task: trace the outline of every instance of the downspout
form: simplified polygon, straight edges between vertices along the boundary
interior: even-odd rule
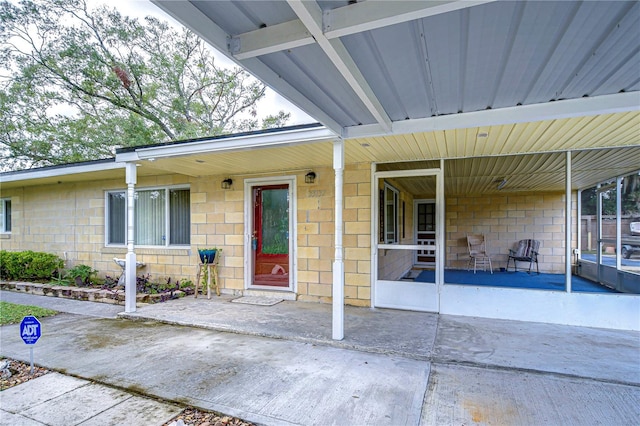
[[[571,286],[572,282],[571,264],[572,256],[571,252],[572,232],[571,228],[572,224],[571,207],[572,204],[571,199],[572,196],[571,191],[571,151],[566,151],[566,157],[565,170],[566,174],[565,179],[565,226],[565,282],[566,292],[570,293],[572,290]]]
[[[135,186],[137,182],[137,167],[135,162],[127,162],[126,167],[127,201],[127,248],[125,272],[125,313],[132,313],[136,311],[136,255],[134,250],[135,198]]]
[[[335,258],[333,264],[332,308],[332,339],[341,341],[344,337],[344,269],[343,246],[343,186],[344,164],[344,141],[341,139],[333,142],[333,166],[335,173],[335,218],[334,222],[335,244]]]

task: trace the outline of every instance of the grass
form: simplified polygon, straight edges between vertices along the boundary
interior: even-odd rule
[[[12,303],[0,301],[0,325],[19,323],[24,316],[32,315],[38,318],[57,314],[58,312],[53,310],[34,306],[14,304]]]

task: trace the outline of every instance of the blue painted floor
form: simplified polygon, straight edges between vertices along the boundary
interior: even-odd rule
[[[492,275],[490,272],[478,271],[474,274],[473,271],[461,270],[445,270],[444,276],[445,284],[456,284],[482,286],[539,289],[565,291],[565,274],[533,273],[529,274],[521,271],[513,272],[495,271]],[[596,283],[577,276],[572,276],[572,291],[579,292],[618,293],[618,292]],[[435,274],[433,270],[423,270],[415,279],[415,281],[422,282],[434,282],[435,278]]]

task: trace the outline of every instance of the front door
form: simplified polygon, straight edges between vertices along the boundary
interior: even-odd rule
[[[436,225],[435,218],[436,214],[435,207],[435,201],[431,200],[416,200],[414,209],[415,225],[415,238],[416,244],[434,246],[436,239]],[[416,266],[422,266],[433,267],[435,264],[435,249],[417,251],[415,260]]]
[[[290,264],[289,260],[290,242],[290,204],[289,183],[281,184],[254,186],[252,190],[253,210],[253,227],[251,239],[251,248],[253,256],[253,267],[252,286],[280,288],[290,288]]]

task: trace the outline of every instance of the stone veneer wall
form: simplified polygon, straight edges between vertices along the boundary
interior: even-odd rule
[[[565,253],[565,193],[540,193],[530,194],[518,193],[516,194],[477,196],[446,196],[446,266],[452,268],[466,268],[468,259],[466,235],[474,233],[484,233],[488,242],[488,251],[491,255],[494,269],[505,267],[509,251],[519,240],[533,238],[541,241],[539,261],[540,271],[552,273],[563,273],[565,269],[564,257]],[[572,231],[573,239],[572,248],[576,247],[576,225],[575,218],[572,222]],[[572,218],[576,215],[577,203],[575,193],[572,197]]]

